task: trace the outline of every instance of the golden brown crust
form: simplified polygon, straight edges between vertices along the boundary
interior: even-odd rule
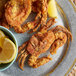
[[[31,29],[35,29],[33,31],[35,32],[38,28],[40,25],[41,23],[41,25],[45,25],[46,24],[47,16],[47,0],[11,0],[8,2],[7,3],[5,6],[6,7],[5,10],[5,17],[7,21],[11,28],[12,27],[13,27],[17,33],[23,33]],[[37,14],[36,18],[35,16],[35,21],[26,23],[25,25],[21,26],[21,25],[27,18],[31,12],[31,10],[33,10],[32,6],[33,7],[35,7],[33,8],[37,10],[35,11]],[[31,25],[30,27],[29,29],[29,25]],[[35,5],[36,6],[33,5],[34,3]],[[32,26],[34,27],[31,27]]]
[[[31,55],[29,58],[28,62],[29,66],[34,67],[32,68],[37,68],[47,63],[51,60],[53,59],[49,56],[51,55],[45,56],[47,57],[38,58],[39,55],[34,56],[36,55]]]
[[[21,56],[19,60],[19,67],[23,70],[24,70],[23,67],[24,67],[24,63],[26,59],[27,55],[28,57],[28,52],[26,50]]]
[[[5,12],[5,4],[10,0],[0,0],[0,25],[6,27],[8,30],[9,28],[9,26],[7,22],[4,14]]]
[[[16,27],[22,26],[21,25],[27,18],[31,12],[31,0],[11,0],[6,4],[5,8],[6,6],[5,12],[5,16],[8,23],[13,27],[17,26]]]
[[[60,47],[66,43],[67,39],[67,37],[65,33],[61,32],[58,32],[54,34],[55,36],[55,40],[51,46],[50,53],[52,54],[56,54],[57,51],[59,47]]]
[[[1,19],[4,14],[4,7],[6,3],[8,0],[0,0],[0,17]]]
[[[40,27],[40,30],[35,34],[31,37],[27,44],[26,48],[22,51],[20,51],[20,53],[18,55],[19,61],[19,65],[22,70],[23,70],[24,62],[26,58],[25,51],[24,51],[25,49],[27,53],[28,51],[28,55],[30,55],[28,62],[29,66],[34,67],[32,68],[37,68],[45,64],[51,60],[50,56],[39,58],[38,58],[40,54],[45,53],[51,46],[51,51],[50,49],[51,54],[55,54],[58,48],[65,44],[68,38],[69,40],[71,38],[72,41],[72,36],[71,32],[68,31],[65,27],[61,26],[57,26],[51,29],[49,29],[55,22],[55,20],[54,19],[50,19],[45,26]]]
[[[47,0],[37,0],[33,2],[32,3],[32,11],[38,13],[42,12],[41,13],[42,16],[41,17],[41,24],[44,25],[46,24],[47,16]]]

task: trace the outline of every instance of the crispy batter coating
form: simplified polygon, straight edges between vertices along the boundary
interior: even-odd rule
[[[39,13],[39,17],[41,14],[41,24],[44,25],[46,24],[47,16],[47,0],[34,0],[36,1],[32,2],[32,11],[35,12]]]
[[[39,55],[31,55],[29,58],[28,62],[29,66],[32,66],[33,68],[37,68],[41,66],[42,65],[46,64],[47,63],[51,60],[53,59],[49,56],[51,55],[49,55],[46,57],[38,58]]]
[[[26,52],[22,54],[19,60],[19,67],[23,70],[24,70],[23,67],[24,67],[24,63],[26,59],[27,55],[28,57],[28,52],[26,50]]]
[[[4,12],[5,14],[5,4],[10,0],[0,0],[0,25],[5,27],[9,29],[9,26],[6,20],[5,16]]]
[[[51,60],[51,58],[46,57],[38,58],[39,55],[45,52],[51,47],[50,52],[51,54],[55,54],[58,49],[58,48],[62,46],[66,43],[67,39],[71,38],[72,41],[72,35],[65,27],[61,26],[57,26],[47,31],[47,30],[49,27],[49,23],[47,23],[48,26],[47,27],[43,26],[39,32],[31,37],[30,42],[28,44],[27,49],[31,55],[28,62],[30,66],[34,68],[38,68],[39,66],[43,65]],[[49,21],[51,21],[50,19]],[[51,24],[50,26],[52,26]]]
[[[52,45],[51,46],[50,53],[52,54],[56,54],[56,52],[58,49],[60,47],[66,43],[67,39],[67,37],[65,33],[61,32],[58,32],[54,34],[56,39]]]
[[[4,7],[5,3],[9,0],[0,0],[0,18],[2,18],[2,17],[4,14],[3,15],[4,11]]]
[[[1,25],[7,28],[11,27],[12,28],[13,27],[17,33],[23,33],[29,30],[32,30],[32,32],[38,31],[37,30],[40,26],[41,25],[42,26],[46,24],[47,18],[47,0],[11,0],[7,2],[5,6],[4,17],[2,19],[0,23]],[[27,19],[32,10],[37,13],[37,14],[34,21],[28,22],[22,26],[21,26],[23,22]],[[3,0],[1,0],[0,4],[2,1],[4,2],[3,4],[5,3],[6,0],[5,1]],[[2,7],[4,6],[2,4],[1,7]],[[1,8],[1,10],[2,10],[3,9]],[[0,12],[3,13],[1,12],[3,11]]]
[[[49,47],[50,49],[50,46],[53,42],[55,40],[53,32],[50,31],[45,33],[44,34],[40,32],[39,32],[31,37],[29,44],[28,42],[27,50],[28,50],[30,54],[34,54],[32,53],[38,54],[46,52],[48,49]]]
[[[34,68],[37,68],[45,64],[51,60],[52,58],[49,57],[51,56],[48,56],[40,58],[38,57],[43,53],[44,53],[50,48],[51,48],[50,51],[51,54],[55,54],[58,49],[58,48],[62,46],[66,43],[67,39],[70,39],[70,37],[72,41],[72,36],[71,32],[70,32],[64,27],[59,25],[51,29],[49,29],[55,22],[55,20],[54,19],[50,19],[45,26],[41,26],[39,31],[31,37],[27,44],[27,45],[24,50],[20,52],[18,55],[19,61],[19,65],[22,70],[23,70],[24,62],[24,61],[29,54],[30,56],[28,60],[29,67],[30,66]],[[26,55],[25,51],[24,51],[25,49],[28,55]],[[20,66],[21,64],[22,62],[22,66]]]
[[[5,11],[5,15],[6,19],[10,26],[15,28],[17,32],[18,28],[20,30],[22,30],[21,25],[27,18],[31,12],[31,0],[9,0],[11,1],[7,2],[6,6],[4,7],[6,7]]]
[[[19,49],[18,53],[19,52],[26,46],[28,42],[23,43],[18,49]]]
[[[7,21],[11,26],[18,26],[22,24],[27,18],[29,15],[31,11],[31,0],[10,0],[6,5],[5,14]]]
[[[6,3],[5,8],[5,16],[6,20],[4,24],[3,22],[4,26],[6,26],[5,23],[9,24],[11,28],[13,27],[17,33],[23,33],[27,31],[32,29],[33,32],[37,31],[38,27],[41,25],[45,25],[47,20],[47,0],[10,0],[10,1]],[[27,19],[32,10],[36,12],[37,14],[37,16],[36,16],[34,21],[28,22],[22,26],[21,26],[23,22]],[[4,23],[4,20],[3,21]]]

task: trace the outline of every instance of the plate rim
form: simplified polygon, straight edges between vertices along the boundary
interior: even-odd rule
[[[61,59],[55,67],[55,68],[51,70],[51,71],[46,74],[46,76],[48,76],[55,71],[55,70],[62,62],[67,55],[69,48],[70,50],[71,43],[69,38],[67,42],[67,48],[66,46],[65,52]],[[67,18],[65,13],[61,7],[58,3],[59,2],[55,1],[56,3],[56,5],[59,10],[57,11],[61,11],[58,13],[62,13],[61,14],[64,18],[66,22],[67,26],[66,24],[68,30],[71,32],[72,32],[70,27],[69,22]],[[70,69],[68,72],[69,74]],[[66,71],[65,76],[66,76],[66,72],[67,73]]]

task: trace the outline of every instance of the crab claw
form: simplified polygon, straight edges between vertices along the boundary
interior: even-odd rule
[[[54,33],[60,31],[64,32],[67,36],[71,38],[71,42],[73,39],[71,32],[69,31],[64,27],[60,25],[56,26],[56,27],[51,29]]]

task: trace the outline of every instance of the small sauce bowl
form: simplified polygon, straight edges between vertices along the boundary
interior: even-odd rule
[[[8,36],[11,41],[13,41],[13,43],[14,43],[16,47],[16,52],[17,50],[16,55],[13,61],[9,63],[5,64],[0,64],[0,71],[3,71],[9,68],[15,61],[17,57],[18,51],[18,45],[17,40],[13,33],[9,30],[6,28],[2,26],[0,26],[0,30],[3,31],[6,36]]]

